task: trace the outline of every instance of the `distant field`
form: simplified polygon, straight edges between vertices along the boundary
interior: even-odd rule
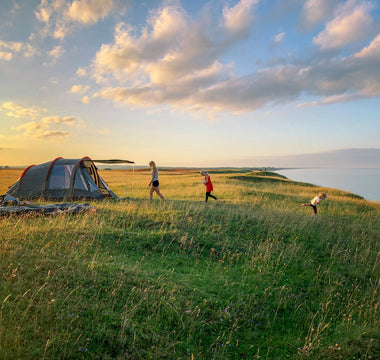
[[[186,169],[160,171],[160,189],[169,200],[166,205],[156,198],[152,204],[148,203],[150,173],[148,169],[133,171],[101,170],[101,175],[117,195],[128,199],[90,202],[98,210],[94,213],[44,217],[0,217],[0,359],[309,359],[377,359],[380,353],[379,291],[380,279],[380,204],[370,203],[353,194],[291,181],[272,172],[211,171],[215,194],[222,201],[203,204],[205,189],[199,171]],[[313,221],[311,209],[300,206],[322,190],[330,195],[318,208],[319,221]],[[23,171],[22,170],[0,170],[0,193],[4,193]]]

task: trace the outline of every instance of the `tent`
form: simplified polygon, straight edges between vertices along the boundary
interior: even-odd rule
[[[90,199],[118,198],[117,197],[100,176],[94,163],[89,157],[84,157],[80,159],[64,159],[60,157],[52,161],[37,165],[33,165],[26,168],[18,181],[11,186],[5,194],[16,197],[22,200],[31,199],[58,200],[71,199],[71,200]],[[109,160],[109,163],[133,163],[132,161],[124,160]],[[107,160],[99,160],[98,162],[107,163]]]

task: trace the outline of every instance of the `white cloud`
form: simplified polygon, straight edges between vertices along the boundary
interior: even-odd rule
[[[252,11],[256,1],[241,1],[233,8],[224,10],[219,19],[212,18],[211,12],[198,19],[193,19],[178,5],[167,5],[151,13],[140,35],[136,37],[134,28],[121,23],[115,27],[114,41],[109,44],[103,44],[97,53],[92,65],[92,75],[103,87],[93,94],[92,98],[103,98],[134,107],[156,107],[170,106],[175,109],[191,111],[202,111],[208,113],[226,111],[237,113],[250,111],[270,105],[277,105],[297,101],[305,95],[317,99],[313,102],[302,106],[326,105],[369,97],[378,96],[380,85],[379,51],[380,36],[375,38],[369,45],[353,55],[344,57],[330,58],[328,53],[319,53],[309,64],[304,60],[282,61],[279,65],[262,68],[255,73],[238,76],[235,72],[234,64],[222,62],[223,55],[227,53],[247,35],[244,29],[252,23],[252,14],[249,15],[250,20],[244,21],[247,7]],[[356,0],[350,0],[340,7],[334,2],[334,10],[330,16],[334,18],[328,25],[330,39],[337,48],[364,36],[367,24],[371,24],[370,5],[357,5]],[[285,33],[281,32],[273,38],[274,44],[283,41]],[[243,20],[239,29],[233,26],[241,14]],[[346,26],[348,21],[352,22],[357,34],[352,34],[350,28]],[[344,20],[339,28],[337,19]],[[319,36],[320,46],[326,46]],[[322,14],[315,17],[322,21]],[[164,24],[172,24],[168,29]]]
[[[252,11],[253,6],[257,4],[259,0],[241,0],[241,1],[234,6],[235,7],[229,8],[225,7],[223,11],[224,21],[224,25],[230,32],[235,34],[238,33],[244,34],[248,34],[251,24],[253,18]]]
[[[38,53],[39,53],[39,51],[36,47],[35,49],[31,44],[25,44],[23,51],[23,55],[25,58],[29,58],[32,57]]]
[[[52,130],[47,130],[47,124],[34,122],[30,122],[19,126],[14,129],[23,133],[24,136],[33,138],[38,139],[47,139],[53,141],[61,140],[60,139],[71,135],[71,133],[66,131]]]
[[[38,139],[48,139],[54,141],[61,140],[59,139],[65,138],[71,135],[71,133],[66,131],[62,131],[54,130],[55,131],[48,130],[50,131],[39,132],[33,135]]]
[[[90,102],[90,100],[88,96],[84,96],[83,98],[82,96],[81,102],[84,104],[89,104]]]
[[[99,83],[115,80],[120,84],[130,84],[127,88],[118,87],[112,88],[108,87],[96,93],[94,97],[112,98],[133,105],[169,103],[188,103],[187,94],[196,93],[201,89],[227,79],[231,76],[233,68],[228,64],[224,65],[217,59],[244,38],[251,23],[251,10],[256,1],[241,0],[234,8],[224,10],[223,17],[219,27],[212,27],[213,21],[210,17],[205,16],[197,20],[192,20],[178,4],[167,5],[151,13],[146,26],[140,37],[133,36],[133,28],[122,23],[115,27],[114,44],[103,44],[93,63],[93,75]]]
[[[166,103],[192,111],[206,110],[215,112],[224,111],[239,113],[260,108],[270,104],[278,104],[295,101],[304,94],[323,99],[312,103],[298,105],[307,106],[325,105],[350,101],[367,97],[380,96],[380,69],[378,65],[380,58],[380,38],[376,37],[369,46],[356,54],[342,59],[324,59],[312,65],[305,66],[298,64],[290,64],[263,69],[254,74],[240,77],[232,75],[226,81],[222,81],[217,77],[214,82],[200,86],[181,87],[181,82],[171,86],[159,88],[152,85],[143,85],[139,87],[127,87],[105,88],[94,96],[99,97],[136,106],[158,106]]]
[[[308,29],[312,28],[321,23],[323,23],[331,19],[331,17],[338,2],[338,0],[306,0],[302,8],[301,17],[301,22],[302,26]]]
[[[54,38],[62,40],[75,29],[82,26],[89,26],[94,24],[108,16],[114,9],[117,3],[113,0],[77,0],[73,1],[57,0],[41,0],[40,4],[35,12],[35,15],[37,19],[43,26],[40,33],[44,37],[52,35]]]
[[[313,38],[313,43],[323,49],[331,49],[343,47],[355,41],[365,38],[368,34],[369,27],[373,21],[369,13],[370,9],[369,5],[363,4],[350,9],[343,8],[342,12],[338,15],[326,25],[325,29]]]
[[[90,25],[96,23],[99,19],[103,19],[110,13],[114,6],[114,0],[75,0],[69,7],[67,14],[68,18],[75,22],[84,23],[82,24]]]
[[[2,59],[7,61],[11,61],[13,56],[14,55],[10,52],[8,52],[0,51],[0,60]]]
[[[54,48],[47,52],[48,57],[49,55],[48,61],[46,61],[42,64],[45,66],[51,66],[56,64],[58,59],[65,53],[65,49],[60,45],[58,45],[54,47]]]
[[[15,52],[19,52],[21,51],[23,47],[23,43],[21,42],[5,42],[0,40],[0,47],[2,47],[10,50]]]
[[[38,20],[44,23],[48,23],[52,14],[53,8],[49,6],[47,0],[41,0],[38,10],[35,11],[35,15]]]
[[[342,94],[330,96],[324,98],[320,101],[315,101],[308,103],[302,103],[297,105],[296,107],[299,108],[310,107],[327,105],[332,104],[343,103],[360,99],[361,98],[363,97],[357,94],[353,94],[345,93],[346,94]]]
[[[37,139],[49,139],[53,141],[60,139],[60,138],[69,136],[72,133],[56,129],[53,127],[71,126],[78,125],[83,127],[75,116],[70,116],[63,117],[57,116],[48,116],[42,117],[42,115],[48,111],[46,109],[35,106],[27,107],[11,102],[4,102],[0,107],[0,111],[5,111],[7,116],[14,118],[20,119],[24,118],[32,120],[20,125],[12,127],[12,129],[23,133],[24,136],[31,137]]]
[[[34,118],[42,114],[43,113],[47,112],[47,109],[36,107],[38,106],[29,107],[27,108],[19,104],[18,104],[11,102],[5,102],[0,109],[1,110],[9,111],[5,114],[10,117],[17,118],[27,117]]]
[[[77,75],[83,77],[81,76],[86,76],[87,74],[86,70],[80,67],[79,67],[76,73]]]
[[[23,133],[23,136],[29,137],[37,139],[47,139],[52,141],[56,141],[64,137],[71,135],[71,133],[67,131],[55,130],[49,130],[50,123],[44,122],[33,122],[29,122],[13,128],[15,130]]]
[[[76,118],[71,116],[72,117],[65,117],[53,116],[49,116],[44,118],[40,121],[45,124],[53,124],[51,123],[59,124],[63,124],[71,126],[75,124],[76,120]]]
[[[23,131],[25,135],[32,136],[36,136],[42,132],[47,128],[47,125],[42,123],[36,122],[30,122],[26,123],[14,128],[15,130],[19,131]]]
[[[380,34],[378,34],[373,40],[368,47],[363,48],[361,51],[356,54],[355,53],[355,57],[360,58],[372,58],[380,61]]]
[[[281,43],[285,36],[285,32],[282,32],[278,34],[273,38],[273,43],[276,44],[277,44]]]
[[[55,46],[50,52],[49,50],[49,54],[53,59],[57,59],[61,57],[65,51],[61,45],[57,45],[59,46]]]
[[[32,44],[20,42],[9,42],[1,41],[0,39],[0,60],[2,59],[7,61],[11,61],[15,55],[20,55],[26,58],[32,57],[33,56],[37,53],[37,49],[33,48]]]
[[[87,85],[77,84],[79,85],[73,85],[71,89],[70,88],[70,93],[78,94],[83,94],[88,91],[90,87]]]

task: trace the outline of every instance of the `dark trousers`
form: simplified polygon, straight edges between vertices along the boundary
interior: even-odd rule
[[[317,206],[316,205],[312,205],[310,202],[310,204],[306,204],[304,205],[309,206],[313,208],[314,214],[317,214]]]
[[[205,202],[207,202],[209,197],[213,198],[213,199],[217,200],[217,198],[215,196],[211,195],[211,192],[206,192],[206,195]]]

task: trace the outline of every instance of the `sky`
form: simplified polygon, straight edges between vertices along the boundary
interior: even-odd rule
[[[322,158],[334,166],[354,167],[364,163],[369,167],[380,167],[380,3],[376,0],[176,0],[170,1],[138,0],[0,0],[0,165],[18,166],[42,163],[60,156],[65,158],[128,159],[142,166],[153,160],[160,166],[312,166]]]

